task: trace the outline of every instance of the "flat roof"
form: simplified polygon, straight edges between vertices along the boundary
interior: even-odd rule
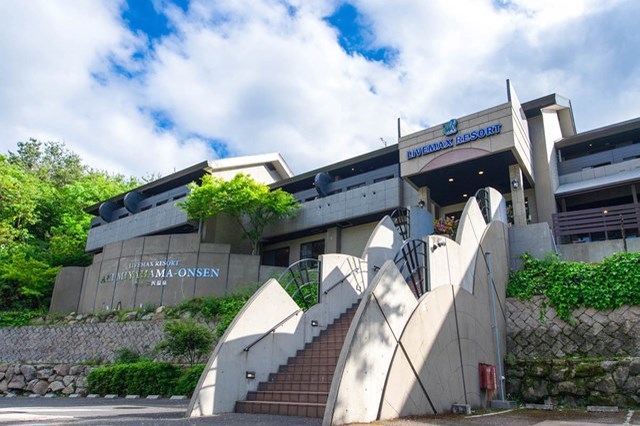
[[[220,171],[265,164],[271,165],[277,171],[279,175],[285,178],[292,176],[292,172],[280,154],[276,153],[263,154],[203,161],[187,168],[160,178],[156,180],[117,195],[88,207],[84,211],[90,214],[97,215],[100,205],[104,202],[110,201],[120,204],[128,192],[134,191],[139,192],[147,196],[156,195],[201,179],[204,175],[214,171]]]
[[[577,134],[563,139],[555,144],[557,148],[562,148],[604,138],[617,137],[621,135],[628,134],[640,133],[640,117],[622,122],[609,125],[599,128]]]

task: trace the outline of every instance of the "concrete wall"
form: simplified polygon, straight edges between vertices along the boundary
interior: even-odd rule
[[[605,257],[609,257],[615,253],[619,253],[624,252],[624,247],[622,239],[617,240],[597,241],[585,243],[565,244],[557,245],[561,260],[589,262],[601,262]],[[640,238],[629,238],[626,240],[627,246],[627,251],[632,252],[640,252]]]
[[[528,138],[520,123],[519,117],[514,117],[514,111],[511,103],[506,103],[458,119],[458,134],[500,123],[502,126],[499,134],[480,139],[447,149],[443,149],[429,154],[414,158],[408,160],[407,151],[441,141],[446,138],[455,138],[455,136],[443,136],[442,125],[435,126],[428,129],[405,136],[400,139],[399,150],[401,169],[401,176],[408,177],[419,173],[431,162],[438,162],[438,158],[459,150],[473,148],[487,152],[494,153],[511,150],[524,161],[524,170],[529,176],[531,172],[530,151]]]
[[[377,213],[389,212],[402,205],[401,201],[404,197],[405,186],[402,179],[394,178],[357,188],[307,202],[303,204],[296,217],[278,223],[267,228],[264,233],[265,238],[287,234],[316,227],[331,225],[356,218]]]
[[[174,205],[183,199],[177,201],[170,201],[164,204],[145,211],[107,223],[89,230],[86,246],[86,251],[93,251],[101,248],[108,244],[158,232],[188,223],[186,213]]]
[[[176,305],[182,301],[201,296],[221,296],[235,291],[246,285],[259,283],[260,277],[274,271],[265,271],[261,274],[259,256],[232,254],[228,245],[201,243],[197,234],[178,234],[135,238],[105,246],[104,252],[94,256],[93,264],[85,268],[81,285],[70,279],[67,271],[63,270],[54,289],[51,311],[75,311],[83,313],[137,308],[147,305]],[[57,300],[66,300],[64,304]]]
[[[551,229],[546,222],[543,222],[520,227],[516,226],[510,227],[508,232],[509,236],[510,256],[510,264],[512,269],[518,269],[521,262],[519,258],[523,253],[528,253],[534,257],[540,259],[551,253],[555,253],[555,246]]]
[[[56,277],[49,312],[72,312],[77,309],[80,299],[85,269],[84,267],[66,267],[61,269]]]

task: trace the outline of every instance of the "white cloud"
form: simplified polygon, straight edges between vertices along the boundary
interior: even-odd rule
[[[635,58],[640,47],[633,20],[640,8],[634,0],[595,1],[514,0],[500,3],[487,0],[432,1],[428,2],[371,0],[353,1],[371,25],[373,48],[388,47],[398,50],[395,60],[390,66],[345,53],[337,42],[338,33],[321,18],[331,13],[337,1],[296,1],[297,13],[292,16],[280,0],[192,1],[188,13],[169,5],[165,10],[176,33],[153,42],[144,59],[132,59],[132,53],[148,48],[145,35],[129,31],[119,16],[121,6],[109,1],[34,1],[0,3],[0,79],[0,148],[5,152],[29,137],[63,141],[94,167],[137,175],[159,172],[164,174],[215,156],[206,140],[226,141],[231,156],[277,151],[299,172],[381,147],[380,137],[392,143],[396,138],[396,117],[401,117],[406,128],[417,129],[506,101],[505,78],[512,78],[522,102],[555,92],[571,97],[580,131],[640,115],[637,96],[640,91],[640,66]],[[150,112],[163,112],[176,126],[158,131]],[[137,75],[132,80],[112,72],[113,62]]]

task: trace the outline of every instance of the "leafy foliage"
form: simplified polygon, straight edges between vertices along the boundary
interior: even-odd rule
[[[131,364],[141,362],[146,362],[151,361],[143,356],[135,350],[130,348],[120,348],[117,352],[116,357],[114,361],[115,364]]]
[[[112,176],[83,166],[78,155],[68,150],[62,143],[54,142],[43,143],[31,138],[28,142],[19,142],[17,151],[0,156],[0,310],[40,308],[47,305],[58,268],[64,266],[89,264],[90,258],[84,254],[84,247],[91,217],[83,210],[88,206],[123,192],[138,184],[135,179],[126,179],[121,175]]]
[[[271,191],[268,186],[257,182],[247,175],[239,174],[229,181],[208,175],[204,176],[200,185],[193,183],[189,186],[191,192],[184,202],[177,204],[186,211],[189,218],[193,220],[202,220],[219,215],[224,213],[235,219],[243,231],[243,236],[250,240],[253,254],[257,253],[258,244],[266,226],[294,214],[299,207],[298,203],[290,194],[279,189]]]
[[[605,259],[599,264],[559,261],[556,256],[550,256],[540,261],[527,254],[522,256],[523,263],[520,270],[511,272],[507,289],[507,296],[528,299],[535,295],[543,295],[547,297],[550,305],[556,309],[559,317],[568,321],[572,310],[581,307],[590,307],[601,310],[617,308],[623,304],[640,305],[640,253],[619,253]]]
[[[140,362],[116,364],[112,366],[100,367],[91,371],[88,376],[88,386],[89,392],[103,395],[107,394],[128,395],[162,395],[166,396],[173,395],[185,395],[190,396],[194,391],[200,376],[204,369],[204,365],[197,365],[187,369],[182,369],[172,364],[163,362],[153,362],[146,360]]]
[[[249,299],[255,289],[253,286],[248,286],[245,290],[222,297],[211,296],[207,297],[200,297],[182,302],[179,306],[167,308],[167,316],[173,318],[177,317],[185,312],[199,313],[201,317],[205,320],[218,322],[215,329],[215,334],[218,339],[222,337],[226,330],[238,313]]]
[[[192,320],[179,320],[166,323],[164,329],[165,335],[164,340],[156,346],[156,350],[173,356],[182,357],[192,366],[204,356],[210,352],[213,341],[213,333],[206,327],[198,324]]]
[[[96,368],[88,374],[88,388],[90,393],[105,394],[129,395],[134,394],[143,396],[150,395],[173,395],[174,388],[181,374],[180,369],[172,363],[143,361],[135,363],[117,364],[111,366]]]
[[[189,368],[181,375],[176,384],[174,390],[174,394],[181,395],[191,396],[195,390],[200,377],[204,371],[205,365],[200,364]]]
[[[18,311],[0,311],[0,327],[15,327],[28,325],[30,320],[34,318],[46,315],[46,311],[42,310],[22,310]]]

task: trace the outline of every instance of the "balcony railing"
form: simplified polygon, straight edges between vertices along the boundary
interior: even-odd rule
[[[553,214],[553,229],[556,240],[563,243],[574,242],[586,242],[596,240],[618,239],[624,237],[637,237],[640,224],[640,204],[637,203],[567,212]]]
[[[569,160],[561,161],[558,165],[558,171],[560,175],[563,175],[575,172],[579,172],[585,168],[592,168],[619,163],[625,161],[631,160],[636,158],[640,158],[640,143],[593,154]]]

